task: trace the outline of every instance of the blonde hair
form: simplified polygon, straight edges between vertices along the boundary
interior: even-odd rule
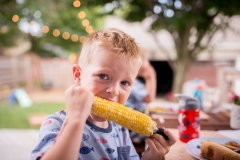
[[[141,65],[142,61],[141,58],[141,54],[139,53],[139,49],[134,39],[122,31],[118,29],[112,28],[107,28],[109,29],[104,29],[96,31],[88,36],[83,45],[79,59],[79,64],[82,68],[83,67],[90,63],[92,58],[94,58],[94,54],[98,53],[101,50],[109,50],[117,56],[123,57],[128,59],[133,60],[134,63]]]

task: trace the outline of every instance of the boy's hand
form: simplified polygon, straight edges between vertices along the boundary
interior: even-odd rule
[[[93,93],[85,88],[80,86],[80,85],[75,84],[68,88],[65,92],[65,97],[67,113],[67,117],[72,119],[87,119],[91,111],[92,106],[94,98],[94,97]]]
[[[158,134],[154,134],[148,138],[146,140],[147,145],[148,143],[148,147],[147,149],[144,153],[142,159],[143,160],[150,160],[148,159],[155,160],[162,160],[167,153],[169,152],[170,148],[176,141],[176,139],[174,135],[166,129],[164,129],[164,133],[169,137],[169,140],[165,140],[162,136]]]

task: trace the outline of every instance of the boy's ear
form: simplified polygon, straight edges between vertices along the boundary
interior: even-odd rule
[[[79,84],[80,86],[80,81],[81,81],[80,77],[81,73],[81,68],[76,64],[74,64],[72,68],[73,79],[74,79],[75,84]]]

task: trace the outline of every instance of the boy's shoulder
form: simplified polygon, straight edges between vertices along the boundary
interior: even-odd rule
[[[66,110],[61,110],[52,114],[45,118],[47,119],[52,118],[56,118],[57,117],[63,119],[66,117]]]
[[[66,110],[61,110],[59,111],[54,113],[46,117],[42,123],[41,126],[42,127],[52,124],[55,122],[57,122],[61,124],[63,123],[66,116]]]

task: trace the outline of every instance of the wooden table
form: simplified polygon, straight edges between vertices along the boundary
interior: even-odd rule
[[[186,145],[186,143],[184,143],[179,140],[179,136],[178,131],[177,129],[169,129],[176,137],[177,138],[177,142],[172,146],[168,154],[166,154],[165,159],[166,160],[196,160],[198,159],[192,156],[192,155],[188,153],[185,147]],[[200,138],[209,137],[225,137],[219,134],[216,131],[202,130],[200,132]]]
[[[223,110],[220,111],[216,113],[206,113],[202,111],[201,110],[200,120],[201,130],[231,130],[230,125],[230,115],[229,111]],[[178,126],[178,116],[177,114],[171,115],[151,113],[149,113],[153,120],[157,122],[158,127],[173,128],[177,128]]]

